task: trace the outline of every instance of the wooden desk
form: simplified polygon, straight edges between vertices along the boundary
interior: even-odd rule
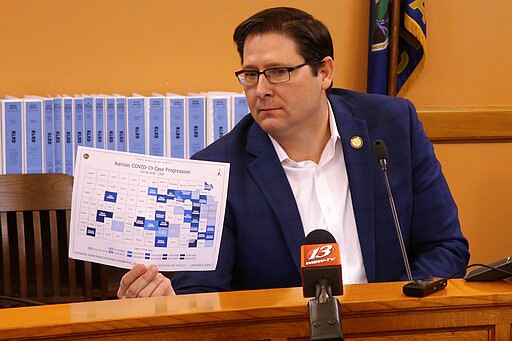
[[[188,295],[154,298],[105,301],[6,309],[0,310],[0,339],[36,339],[40,338],[63,339],[86,339],[153,340],[159,339],[186,340],[294,340],[309,339],[309,326],[306,304],[308,300],[302,297],[301,288],[279,289]],[[360,340],[365,339],[408,340],[443,339],[494,340],[512,340],[512,282],[503,281],[490,283],[465,282],[461,280],[450,280],[446,289],[425,298],[413,298],[404,296],[401,290],[404,283],[379,283],[359,285],[346,285],[344,294],[341,298],[343,332],[346,339]]]

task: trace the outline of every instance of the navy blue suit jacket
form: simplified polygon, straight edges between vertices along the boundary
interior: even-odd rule
[[[466,266],[469,258],[468,243],[461,233],[456,207],[430,142],[425,134],[413,105],[406,99],[360,93],[341,89],[333,89],[329,97],[341,139],[357,227],[368,282],[407,280],[406,273],[381,171],[372,152],[372,142],[377,139],[385,140],[389,151],[388,173],[413,274],[416,279],[433,276],[447,276]],[[271,142],[266,134],[248,114],[230,133],[196,154],[193,158],[230,163],[230,175],[224,227],[217,270],[201,272],[178,272],[171,277],[174,289],[179,293],[300,286],[300,247],[305,238],[300,216],[291,188]],[[351,147],[350,138],[360,136],[365,144],[359,149]]]

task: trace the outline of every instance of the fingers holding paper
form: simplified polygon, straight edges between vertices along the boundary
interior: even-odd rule
[[[174,295],[174,291],[172,287],[170,279],[161,274],[156,266],[152,265],[147,267],[143,264],[137,264],[122,277],[117,294],[118,298],[152,297]]]

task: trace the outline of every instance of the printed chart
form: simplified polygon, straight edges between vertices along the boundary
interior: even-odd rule
[[[220,246],[228,184],[229,164],[214,162],[168,158],[82,147],[77,152],[73,193],[69,257],[128,269],[139,263],[158,265],[160,271],[193,270],[215,270]]]

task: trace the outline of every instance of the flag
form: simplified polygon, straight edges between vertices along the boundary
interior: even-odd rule
[[[426,24],[424,14],[425,0],[400,0],[400,17],[398,55],[398,61],[389,60],[389,53],[390,39],[394,39],[390,35],[391,24],[390,17],[392,2],[397,0],[370,0],[370,22],[367,91],[371,93],[389,94],[387,81],[390,76],[388,71],[390,63],[397,63],[396,86],[397,92],[407,88],[410,80],[415,79],[423,66],[426,43]]]
[[[405,6],[402,0],[401,13],[398,68],[397,81],[397,92],[407,87],[407,81],[416,78],[423,67],[426,44],[426,24],[424,14],[424,6],[425,0],[407,0]]]
[[[367,84],[367,93],[387,94],[388,63],[389,57],[389,34],[390,30],[389,11],[389,0],[370,0],[370,18],[369,41],[368,67]]]

